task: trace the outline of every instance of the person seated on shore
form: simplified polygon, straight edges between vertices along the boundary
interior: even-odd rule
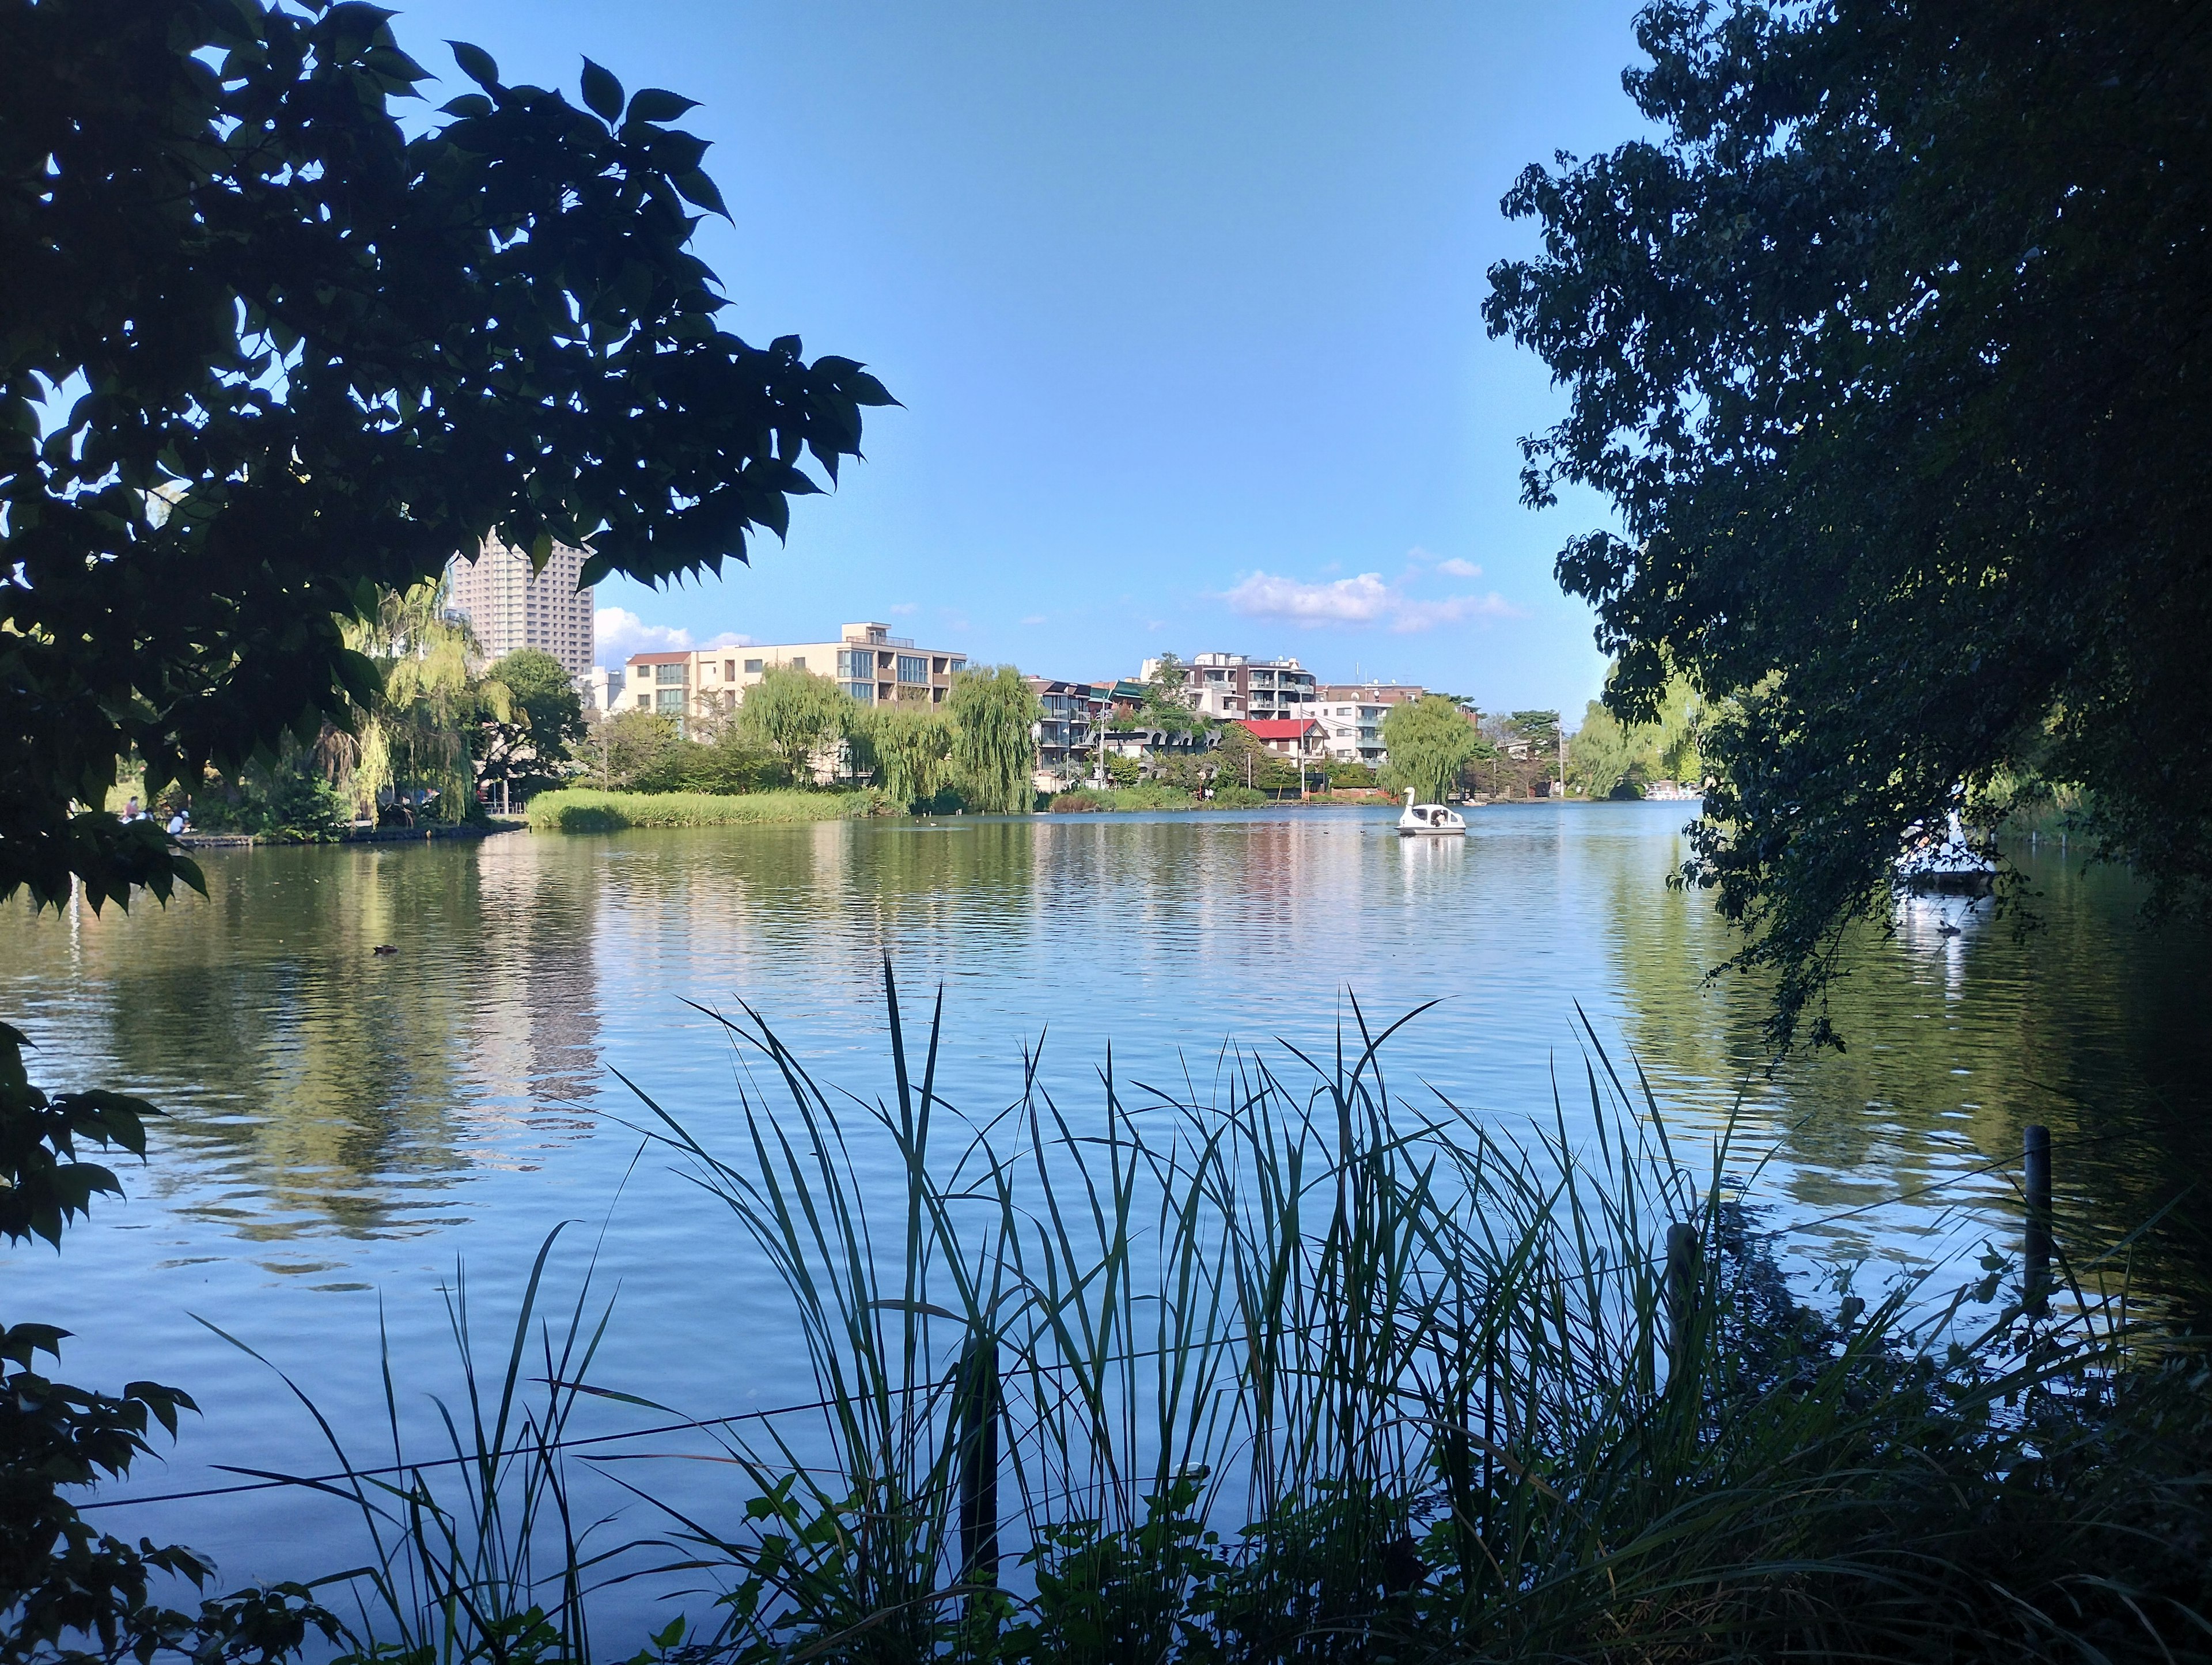
[[[410,828],[415,824],[412,812],[404,804],[397,803],[380,806],[377,811],[376,824],[379,828]]]
[[[143,811],[137,794],[132,794],[127,799],[120,816],[121,821],[125,823],[132,823],[143,818]]]
[[[180,805],[175,809],[167,825],[167,832],[173,836],[180,836],[190,830],[190,812],[187,807]]]

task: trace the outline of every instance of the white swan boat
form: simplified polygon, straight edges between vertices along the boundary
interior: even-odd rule
[[[1944,836],[1939,838],[1923,828],[1908,836],[1906,849],[1895,860],[1894,871],[1896,884],[1908,892],[1981,896],[1992,890],[1996,872],[1996,864],[1975,847],[1966,833],[1960,813],[1954,809],[1949,812]]]
[[[1397,823],[1397,831],[1401,836],[1466,836],[1467,825],[1462,816],[1443,805],[1414,803],[1414,792],[1409,789],[1407,793],[1407,805]]]

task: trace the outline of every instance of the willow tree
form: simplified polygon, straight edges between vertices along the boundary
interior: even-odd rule
[[[775,756],[794,785],[811,784],[817,755],[827,752],[858,725],[859,705],[830,678],[791,666],[773,666],[745,693],[735,720],[736,733],[743,739]]]
[[[984,813],[1011,813],[1028,811],[1034,804],[1034,779],[1038,753],[1035,728],[1043,714],[1037,696],[1013,665],[1003,665],[992,668],[972,667],[956,676],[946,703],[953,730],[951,757],[969,807]]]
[[[1443,802],[1467,763],[1476,756],[1483,743],[1464,710],[1451,701],[1437,695],[1423,695],[1419,699],[1391,706],[1382,726],[1387,760],[1380,778],[1384,788],[1396,793],[1411,789],[1421,801]]]
[[[510,722],[514,702],[503,682],[471,673],[477,647],[466,621],[446,616],[441,584],[426,583],[400,593],[386,592],[371,617],[349,621],[344,627],[348,646],[368,658],[378,671],[381,689],[356,725],[356,747],[340,784],[350,792],[358,811],[373,817],[380,794],[420,787],[436,792],[438,819],[459,819],[465,816],[475,789],[471,738],[483,721]]]
[[[942,713],[933,708],[891,706],[867,711],[855,738],[865,749],[865,761],[879,777],[884,791],[897,804],[910,805],[930,799],[947,783],[955,738],[954,726]]]
[[[1699,738],[1705,719],[1704,702],[1686,679],[1678,677],[1669,679],[1652,720],[1624,722],[1601,700],[1589,702],[1581,728],[1568,740],[1566,769],[1569,783],[1589,797],[1638,796],[1644,785],[1662,779],[1695,783],[1704,778]]]

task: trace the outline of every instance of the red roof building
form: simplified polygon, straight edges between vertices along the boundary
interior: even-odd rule
[[[1238,719],[1238,723],[1270,750],[1288,756],[1319,756],[1324,750],[1325,732],[1320,723],[1310,719]]]

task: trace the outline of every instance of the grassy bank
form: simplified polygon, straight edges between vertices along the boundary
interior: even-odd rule
[[[1216,787],[1212,799],[1200,799],[1182,789],[1158,784],[1142,784],[1136,787],[1103,789],[1084,787],[1056,794],[1049,800],[1048,810],[1056,813],[1182,811],[1258,807],[1277,801],[1262,793],[1231,785]]]
[[[589,1637],[595,1586],[644,1573],[723,1592],[670,1613],[641,1658],[722,1661],[1263,1662],[2146,1659],[2199,1656],[2208,1636],[2212,1399],[2196,1351],[2130,1328],[2076,1286],[2043,1317],[1996,1261],[1960,1300],[1929,1304],[1911,1283],[1826,1314],[1794,1299],[1752,1217],[1725,1196],[1726,1148],[1693,1171],[1670,1148],[1647,1090],[1626,1088],[1589,1036],[1586,1132],[1543,1106],[1520,1136],[1437,1095],[1394,1096],[1363,1026],[1332,1058],[1227,1053],[1207,1087],[1131,1091],[1106,1060],[1080,1103],[1058,1102],[1027,1059],[1012,1105],[964,1116],[935,1091],[936,1028],[909,1054],[895,1002],[879,1097],[830,1089],[750,1016],[731,1033],[753,1060],[711,1145],[648,1100],[643,1116],[667,1152],[726,1206],[750,1263],[786,1290],[818,1404],[707,1425],[653,1459],[726,1464],[732,1492],[704,1517],[662,1512],[647,1467],[625,1467],[633,1536],[586,1551],[569,1521],[577,1484],[561,1434],[586,1387],[605,1310],[579,1295],[564,1342],[526,1311],[501,1379],[468,1382],[468,1404],[515,1404],[518,1427],[453,1426],[453,1470],[411,1465],[405,1486],[360,1483],[377,1566],[360,1623],[392,1656],[439,1661],[624,1657],[636,1638]]]
[[[528,822],[532,831],[586,833],[616,831],[633,828],[684,828],[780,823],[803,823],[857,817],[892,812],[890,802],[877,789],[847,792],[772,791],[729,795],[686,793],[641,793],[567,789],[539,794],[528,805]]]

